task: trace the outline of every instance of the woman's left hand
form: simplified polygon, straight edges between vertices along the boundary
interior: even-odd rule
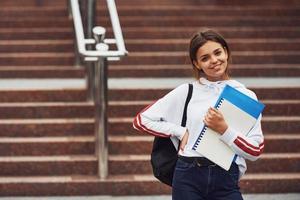
[[[216,109],[211,107],[212,108],[209,108],[207,113],[204,118],[204,120],[203,120],[206,125],[213,130],[222,135],[227,129],[228,127],[227,123],[225,121],[223,116],[221,112]]]

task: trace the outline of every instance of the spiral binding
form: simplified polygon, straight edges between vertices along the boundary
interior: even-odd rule
[[[205,125],[199,135],[192,149],[195,150],[197,149],[197,147],[199,144],[202,138],[208,127]],[[224,99],[222,98],[215,107],[217,109],[219,109],[220,105],[223,103]]]
[[[196,141],[192,149],[195,150],[197,149],[197,147],[199,144],[204,134],[208,127],[206,126],[204,126]]]
[[[222,99],[224,98],[220,99],[219,103],[216,105],[216,109],[219,109],[220,105],[223,103],[224,99]]]

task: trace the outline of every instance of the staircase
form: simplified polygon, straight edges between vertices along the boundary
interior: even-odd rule
[[[87,91],[82,87],[75,88],[17,89],[9,86],[0,90],[0,196],[77,195],[137,195],[170,194],[170,188],[161,184],[152,177],[149,161],[153,137],[138,133],[132,129],[132,117],[145,106],[168,92],[172,88],[146,89],[136,87],[135,89],[113,88],[109,91],[109,178],[101,181],[97,176],[97,159],[95,155],[94,118],[94,104],[85,100]],[[125,77],[130,78],[172,77],[191,78],[191,68],[187,55],[189,37],[200,27],[211,27],[222,33],[228,41],[233,51],[232,75],[236,77],[288,77],[300,77],[300,3],[295,0],[266,0],[262,2],[257,0],[247,2],[236,0],[214,1],[182,0],[117,0],[117,5],[123,32],[130,55],[119,62],[109,63],[109,78]],[[1,0],[0,7],[0,81],[20,79],[20,85],[24,79],[44,81],[51,79],[63,82],[70,79],[84,80],[85,69],[73,67],[74,60],[73,35],[72,21],[68,20],[66,1],[56,0],[47,1],[35,0]],[[249,168],[240,185],[244,193],[281,193],[300,192],[300,99],[299,86],[265,87],[251,87],[266,105],[262,125],[266,140],[265,152],[259,161],[247,163]],[[99,2],[97,24],[109,27],[109,22],[105,8]],[[109,35],[113,32],[108,27]]]

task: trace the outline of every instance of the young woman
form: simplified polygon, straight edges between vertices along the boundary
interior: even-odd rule
[[[188,89],[188,84],[181,85],[173,90],[150,106],[149,106],[138,114],[134,121],[134,126],[137,130],[144,131],[155,136],[168,137],[176,137],[181,141],[180,145],[179,156],[174,173],[172,189],[172,200],[200,200],[204,199],[213,200],[239,200],[243,199],[239,189],[238,182],[247,169],[245,159],[253,161],[257,159],[262,152],[264,147],[264,140],[261,128],[261,115],[255,125],[246,136],[236,131],[231,127],[228,126],[221,113],[213,107],[226,84],[231,86],[244,93],[252,98],[257,99],[256,95],[242,84],[235,80],[230,79],[228,72],[229,68],[230,54],[230,50],[227,43],[221,35],[211,30],[207,30],[198,33],[194,35],[190,42],[189,56],[192,63],[196,79],[193,83],[193,93],[187,109],[187,120],[186,127],[181,127],[180,125]],[[191,149],[192,148],[204,124],[215,131],[220,134],[220,139],[230,147],[237,155],[237,159],[232,164],[228,172],[207,159],[197,152]]]

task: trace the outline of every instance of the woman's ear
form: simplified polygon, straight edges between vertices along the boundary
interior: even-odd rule
[[[193,64],[200,72],[201,68],[195,60],[194,59]]]

